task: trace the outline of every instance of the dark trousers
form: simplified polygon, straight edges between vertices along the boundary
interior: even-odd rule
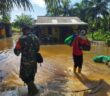
[[[33,82],[34,82],[34,78],[37,71],[37,64],[36,63],[34,64],[35,63],[28,65],[24,65],[22,62],[20,69],[20,77],[26,84],[32,81]]]
[[[73,54],[74,66],[75,68],[80,67],[78,68],[82,68],[83,60],[83,55],[78,55],[80,56],[74,55]]]

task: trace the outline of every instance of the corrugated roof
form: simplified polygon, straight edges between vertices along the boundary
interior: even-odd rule
[[[36,19],[35,25],[87,25],[87,23],[86,23],[81,20],[79,19],[81,18],[75,17],[54,17],[42,16],[38,16],[37,21]]]

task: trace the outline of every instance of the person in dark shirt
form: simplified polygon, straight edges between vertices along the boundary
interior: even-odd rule
[[[34,78],[37,71],[37,66],[36,57],[36,53],[39,51],[40,47],[39,40],[37,36],[31,33],[31,31],[30,27],[26,26],[23,28],[22,29],[23,35],[19,38],[14,49],[15,56],[16,54],[18,57],[21,52],[21,57],[20,72],[20,77],[24,82],[25,83],[27,84],[28,88],[28,94],[29,96],[33,96],[38,93],[38,89],[36,87],[34,83]]]

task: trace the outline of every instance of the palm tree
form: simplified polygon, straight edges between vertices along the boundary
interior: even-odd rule
[[[10,25],[11,27],[10,20],[10,11],[16,6],[18,8],[23,8],[24,10],[29,9],[29,11],[32,7],[32,6],[29,0],[0,0],[0,15],[2,18],[3,23],[4,21],[5,30],[7,34],[7,37],[10,37],[11,35],[11,31],[8,31],[12,29],[11,28]]]
[[[69,10],[71,10],[71,14],[72,16],[76,16],[80,18],[84,21],[86,21],[86,10],[87,10],[85,6],[84,6],[82,2],[74,4],[74,6]]]
[[[68,0],[62,0],[62,4],[61,9],[62,10],[61,14],[64,16],[70,16],[70,11],[69,11],[71,7],[70,6],[70,2],[72,1]]]
[[[52,16],[69,16],[70,14],[70,10],[69,12],[70,8],[70,4],[71,0],[45,0],[45,2],[47,6],[47,15]]]
[[[32,7],[32,6],[29,0],[0,0],[0,14],[4,14],[10,11],[12,11],[10,10],[16,6],[18,8],[24,8],[26,10],[27,9],[31,9]]]
[[[6,23],[10,23],[11,15],[10,17],[10,12],[6,12],[8,13],[3,14],[2,19],[3,22]]]
[[[98,20],[99,22],[101,21],[97,19],[100,17],[106,18],[107,16],[108,15],[109,15],[107,6],[109,1],[107,0],[92,0],[88,2],[92,5],[88,7],[88,13],[87,11],[88,17],[90,20],[95,20],[95,21],[97,25],[98,28]]]
[[[25,15],[23,14],[19,16],[17,15],[15,20],[14,21],[14,27],[18,27],[19,28],[23,26],[23,25],[27,25],[32,26],[32,24],[34,20],[30,15]]]
[[[61,1],[63,0],[45,0],[45,3],[47,7],[47,15],[52,16],[59,16],[60,15]]]

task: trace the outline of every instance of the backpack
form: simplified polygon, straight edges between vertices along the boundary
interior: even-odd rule
[[[90,51],[91,47],[91,45],[79,45],[80,49],[86,51]]]
[[[85,41],[88,43],[83,45],[81,44],[79,44],[79,48],[82,50],[86,51],[90,51],[91,49],[91,45],[90,41]]]

